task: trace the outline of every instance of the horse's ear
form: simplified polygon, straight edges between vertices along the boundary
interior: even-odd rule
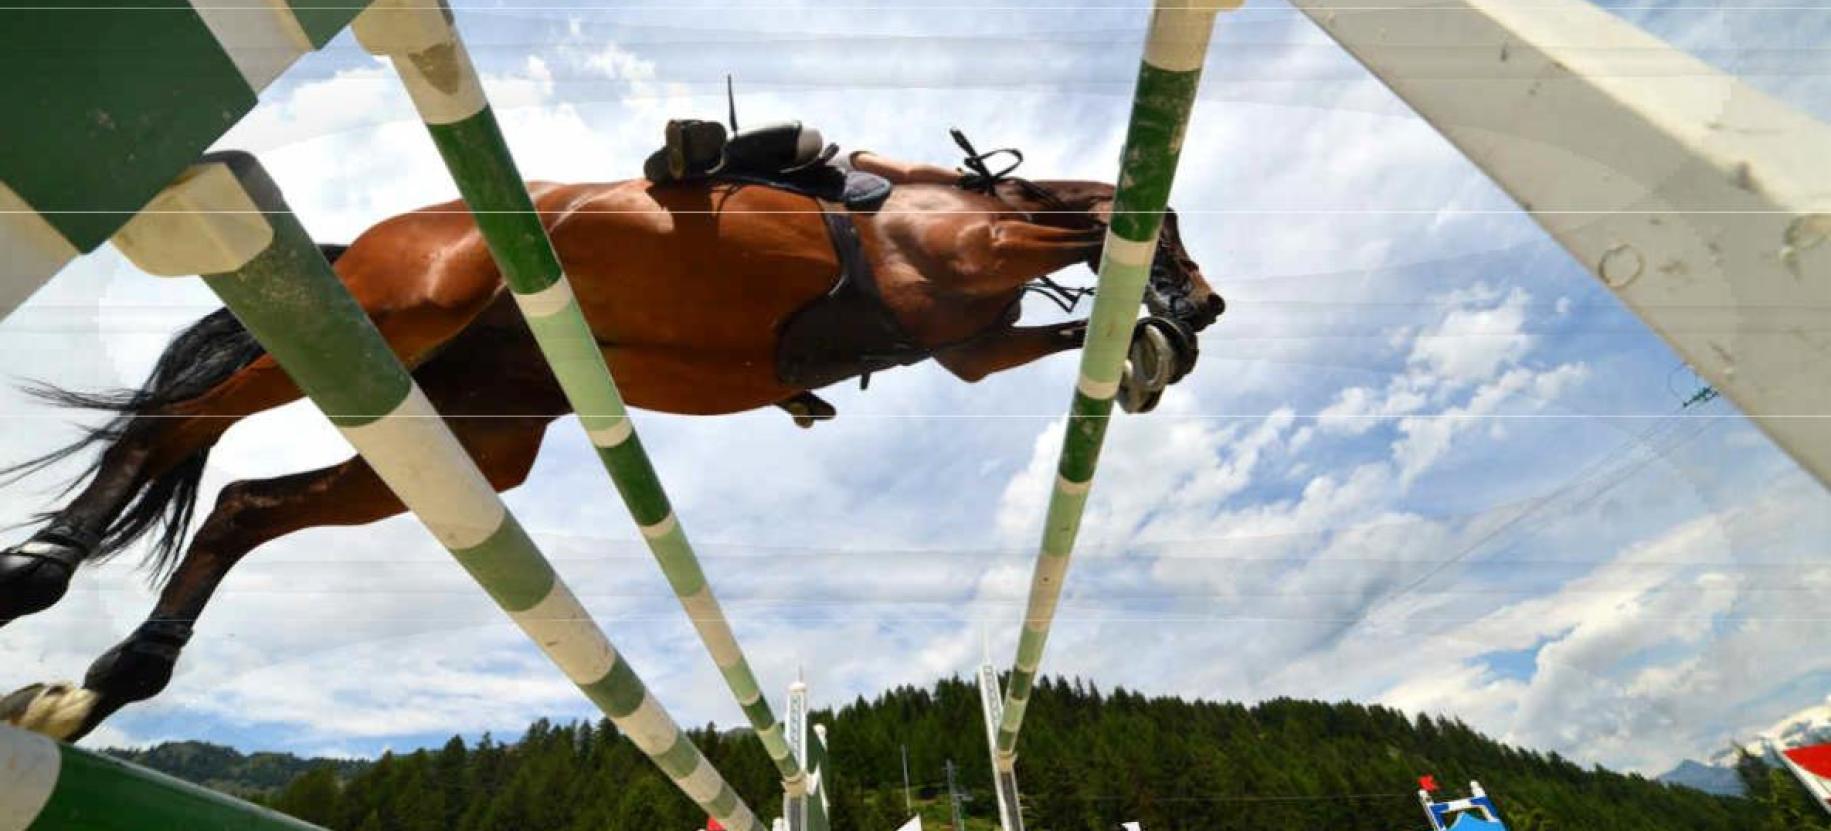
[[[1088,208],[1089,215],[1103,225],[1110,225],[1114,201],[1112,197],[1095,198]]]
[[[1110,225],[1116,194],[1116,187],[1106,182],[1083,182],[1078,200],[1085,206],[1089,216],[1104,225]]]

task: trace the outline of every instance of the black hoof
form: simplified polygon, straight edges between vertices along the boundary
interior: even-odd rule
[[[182,649],[191,636],[191,625],[173,621],[147,621],[126,639],[105,653],[92,664],[85,676],[83,687],[100,694],[103,702],[92,718],[96,723],[126,704],[151,698],[163,690],[169,682]]]
[[[44,532],[21,544],[0,552],[0,627],[14,619],[45,610],[64,596],[77,563],[94,548],[64,535]]]

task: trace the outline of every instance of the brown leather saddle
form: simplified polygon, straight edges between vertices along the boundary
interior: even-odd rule
[[[811,390],[856,377],[867,380],[875,372],[919,362],[933,355],[905,331],[885,303],[852,215],[876,211],[889,197],[893,185],[881,176],[855,170],[837,156],[837,146],[822,143],[818,132],[794,122],[750,129],[725,138],[723,129],[713,122],[671,122],[669,144],[651,156],[644,170],[652,181],[695,179],[774,188],[807,196],[818,207],[840,267],[831,289],[789,317],[779,331],[776,364],[778,380],[788,386]]]

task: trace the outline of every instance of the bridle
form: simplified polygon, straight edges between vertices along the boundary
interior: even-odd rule
[[[997,185],[1009,182],[1025,196],[1039,203],[1052,212],[1083,215],[1103,232],[1107,223],[1068,203],[1050,189],[1011,174],[1025,160],[1020,149],[1008,147],[980,153],[959,128],[952,128],[949,135],[965,154],[961,165],[967,170],[957,185],[962,189],[996,197]],[[1159,236],[1156,254],[1153,260],[1145,302],[1151,313],[1173,319],[1195,330],[1202,328],[1213,319],[1203,320],[1201,311],[1188,297],[1195,291],[1193,278],[1173,267],[1175,232],[1166,219],[1164,230]],[[1072,311],[1080,300],[1094,293],[1094,289],[1063,286],[1045,276],[1025,286],[1026,291],[1042,294],[1065,311]],[[1010,162],[997,171],[992,170],[987,161],[1000,156],[1009,156]]]
[[[1180,236],[1166,215],[1143,298],[1150,315],[1138,321],[1121,380],[1118,402],[1128,412],[1148,412],[1156,406],[1164,390],[1191,371],[1199,354],[1195,333],[1213,321],[1220,312],[1205,310],[1190,299],[1195,289],[1193,277],[1176,268],[1174,247]],[[958,128],[951,128],[950,135],[965,155],[961,164],[967,170],[958,183],[959,188],[995,197],[998,185],[1009,181],[1024,195],[1052,211],[1084,215],[1103,232],[1108,224],[1067,203],[1050,189],[1011,174],[1024,161],[1020,149],[1006,147],[980,153]],[[1095,293],[1095,288],[1065,287],[1046,276],[1024,285],[1024,292],[1042,294],[1065,312],[1072,312],[1081,300]],[[1008,155],[1010,162],[997,171],[992,170],[987,160]]]

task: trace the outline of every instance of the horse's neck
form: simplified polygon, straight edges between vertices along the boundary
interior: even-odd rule
[[[1011,207],[1032,214],[1038,224],[1078,229],[1104,224],[1109,220],[1113,186],[1106,183],[1076,180],[1012,180],[1000,184],[996,191],[999,198]]]

